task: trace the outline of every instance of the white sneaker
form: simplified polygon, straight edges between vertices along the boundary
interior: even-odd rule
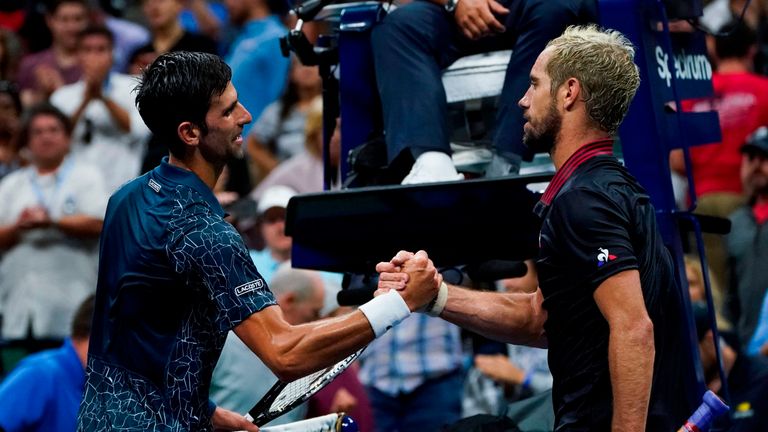
[[[463,175],[457,172],[452,160],[448,154],[436,151],[430,151],[422,154],[417,158],[409,174],[402,180],[401,184],[414,184],[461,180],[465,179]]]

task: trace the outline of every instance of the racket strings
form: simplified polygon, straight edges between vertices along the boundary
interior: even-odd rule
[[[344,370],[359,354],[358,352],[332,366],[288,383],[272,403],[269,409],[270,412],[279,412],[285,410],[296,401],[302,398],[307,394],[311,394],[323,387],[325,383],[329,382]]]

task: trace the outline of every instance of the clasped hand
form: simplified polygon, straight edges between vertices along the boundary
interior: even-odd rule
[[[425,251],[421,250],[415,253],[400,250],[389,262],[381,262],[376,265],[376,270],[379,274],[378,288],[375,295],[379,295],[394,289],[398,291],[412,311],[420,310],[434,300],[443,281],[442,277],[439,273]]]

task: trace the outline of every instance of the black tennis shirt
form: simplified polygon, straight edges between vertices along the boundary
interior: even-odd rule
[[[682,343],[678,330],[680,299],[671,256],[657,231],[655,212],[647,193],[612,154],[612,140],[606,140],[585,144],[558,171],[534,211],[543,220],[540,235],[540,252],[537,269],[548,317],[545,328],[549,344],[549,365],[554,378],[553,393],[556,431],[610,431],[612,412],[612,393],[608,360],[609,327],[592,296],[601,283],[621,272],[634,269],[639,271],[646,309],[654,325],[655,353],[653,384],[647,431],[673,431],[683,424],[688,415],[680,371]]]

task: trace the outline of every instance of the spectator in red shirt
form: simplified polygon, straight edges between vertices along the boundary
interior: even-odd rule
[[[756,35],[743,21],[727,24],[720,30],[727,33],[716,38],[717,70],[713,73],[714,98],[708,99],[685,101],[684,110],[700,112],[714,110],[718,112],[722,135],[722,142],[693,147],[690,151],[694,183],[698,198],[697,213],[727,218],[744,200],[740,175],[741,158],[740,147],[751,133],[760,126],[768,124],[768,79],[753,72],[754,58],[757,52]],[[706,255],[711,268],[711,277],[716,280],[716,286],[725,287],[727,282],[725,274],[727,262],[722,237],[709,233],[705,238]],[[672,168],[681,173],[685,171],[681,151],[672,153]],[[718,310],[722,310],[722,304],[717,304]]]

